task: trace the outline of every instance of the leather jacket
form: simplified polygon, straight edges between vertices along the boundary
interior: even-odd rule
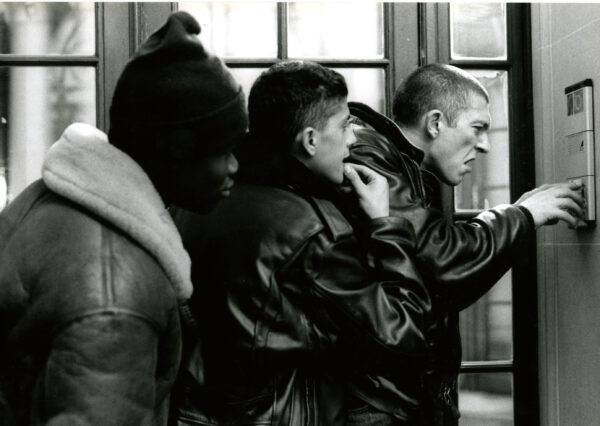
[[[184,366],[174,399],[179,425],[256,424],[296,426],[319,425],[344,425],[349,376],[358,377],[365,365],[407,376],[421,367],[426,347],[422,330],[430,309],[430,301],[417,271],[411,268],[406,251],[414,251],[412,229],[404,219],[388,217],[372,220],[365,227],[365,239],[359,244],[348,222],[329,200],[328,184],[321,182],[298,161],[287,159],[272,166],[264,179],[237,183],[229,198],[221,202],[214,212],[204,217],[180,210],[174,213],[174,219],[192,259],[192,278],[196,285],[190,304],[197,328],[195,336],[184,349]],[[405,387],[419,387],[421,377]],[[362,250],[364,257],[354,256]]]
[[[422,275],[432,299],[435,322],[431,324],[429,335],[434,353],[433,362],[427,369],[425,410],[430,412],[426,424],[446,425],[455,423],[458,416],[457,397],[457,378],[461,361],[461,345],[457,313],[476,301],[496,283],[519,258],[533,240],[535,227],[530,212],[520,206],[504,205],[485,211],[468,221],[452,223],[445,219],[440,208],[439,183],[434,175],[420,168],[424,153],[409,142],[395,123],[365,105],[351,102],[350,111],[364,126],[355,131],[357,140],[351,147],[350,162],[366,165],[386,177],[390,186],[390,215],[407,219],[414,227],[416,245],[413,259]]]
[[[44,179],[33,183],[2,211],[0,218],[0,425],[167,425],[170,392],[180,362],[181,336],[176,288],[160,260],[181,261],[187,257],[173,225],[166,231],[149,217],[166,224],[169,216],[157,219],[166,209],[141,169],[131,167],[133,160],[107,143],[106,136],[97,129],[79,124],[66,129],[65,136],[51,148],[44,165]],[[144,230],[157,234],[171,256],[160,254],[143,239],[149,236]],[[124,201],[110,195],[112,188],[125,197]]]

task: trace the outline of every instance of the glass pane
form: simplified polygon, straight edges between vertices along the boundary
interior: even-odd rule
[[[210,51],[222,57],[255,58],[264,57],[272,58],[277,57],[277,2],[179,2],[179,9],[187,11],[197,19],[201,26],[200,38]]]
[[[383,113],[385,104],[384,87],[384,71],[380,69],[364,69],[334,68],[337,72],[342,74],[346,80],[349,90],[348,101],[358,101],[367,104],[377,111]],[[264,68],[229,68],[236,79],[242,86],[247,100],[252,85],[261,72],[265,70]]]
[[[363,59],[383,57],[383,9],[381,3],[367,2],[342,3],[338,2],[300,2],[288,4],[288,19],[289,27],[288,52],[290,57],[299,58],[358,58]]]
[[[341,68],[333,68],[345,77],[349,91],[348,100],[361,102],[367,104],[380,113],[385,113],[385,73],[383,69],[363,69]]]
[[[455,188],[455,206],[457,210],[466,209],[487,209],[496,205],[510,202],[509,173],[509,133],[508,110],[508,76],[506,71],[480,71],[474,70],[470,72],[482,83],[489,93],[490,102],[491,127],[488,133],[491,148],[489,154],[478,154],[477,159],[473,165],[472,173],[466,175],[462,183]]]
[[[51,144],[59,138],[65,128],[73,122],[84,122],[92,125],[96,125],[96,96],[95,69],[91,67],[0,67],[0,208],[2,208],[29,184],[41,176],[41,167],[45,153]]]
[[[460,313],[460,326],[463,351],[462,360],[467,361],[481,361],[508,360],[512,359],[512,271],[509,270],[485,295],[474,304]]]
[[[480,154],[474,164],[472,173],[467,175],[461,184],[455,188],[455,206],[457,210],[466,209],[487,209],[496,205],[510,202],[509,173],[508,84],[507,71],[486,71],[474,70],[470,71],[486,88],[490,97],[491,126],[488,133],[491,149],[489,153],[484,155]],[[468,361],[483,360],[506,360],[512,358],[512,315],[511,270],[498,283],[475,304],[461,313],[460,321],[463,346],[463,359]]]
[[[478,373],[476,374],[460,374],[459,379],[459,407],[461,414],[459,426],[514,426],[514,418],[512,394],[512,373]]]
[[[502,60],[507,58],[507,32],[506,7],[505,3],[450,3],[450,31],[451,59],[489,59]]]
[[[57,54],[68,55],[95,55],[95,4],[90,2],[57,3],[49,2],[1,2],[0,7],[0,53],[10,54],[31,55]]]
[[[266,68],[229,68],[238,83],[241,85],[244,91],[246,102],[246,106],[247,104],[250,90],[254,82],[265,69]]]

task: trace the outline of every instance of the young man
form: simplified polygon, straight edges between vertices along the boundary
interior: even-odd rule
[[[200,25],[189,15],[183,12],[172,15],[164,26],[148,38],[126,66],[118,82],[112,104],[109,137],[96,128],[80,123],[71,125],[48,152],[43,168],[43,177],[18,196],[0,215],[0,412],[1,424],[166,425],[170,392],[180,361],[181,337],[178,306],[191,295],[190,262],[166,207],[172,204],[203,211],[227,194],[238,165],[231,152],[234,142],[244,134],[247,124],[243,93],[221,61],[206,52],[196,36]]]
[[[467,73],[455,67],[435,64],[422,67],[413,72],[397,91],[393,105],[395,123],[361,104],[351,104],[352,113],[372,126],[356,132],[358,141],[352,147],[350,161],[370,167],[386,177],[390,186],[390,215],[411,221],[416,237],[416,249],[412,257],[423,277],[432,298],[435,321],[431,326],[430,342],[434,355],[433,361],[427,369],[425,383],[426,394],[422,402],[426,425],[457,425],[457,377],[461,359],[458,313],[481,297],[518,259],[532,241],[537,227],[561,220],[574,226],[581,213],[582,199],[575,184],[547,185],[527,193],[513,205],[503,205],[484,212],[468,222],[451,223],[443,218],[436,189],[439,181],[455,186],[460,183],[478,154],[486,154],[490,148],[487,132],[490,124],[487,92],[479,82]],[[388,384],[388,394],[401,406],[412,403]]]
[[[346,376],[358,375],[364,365],[374,368],[393,367],[406,381],[406,386],[419,386],[419,378],[411,373],[419,370],[426,350],[422,328],[431,306],[419,274],[408,266],[406,250],[412,250],[412,236],[405,220],[388,216],[388,187],[385,179],[362,166],[342,165],[354,136],[350,126],[346,83],[340,74],[312,62],[282,62],[265,71],[253,85],[249,98],[250,137],[240,158],[242,175],[231,196],[206,218],[178,210],[174,217],[192,259],[195,292],[190,304],[199,328],[190,338],[176,399],[179,424],[346,425]],[[359,243],[345,217],[330,203],[346,175],[365,215],[362,239]]]

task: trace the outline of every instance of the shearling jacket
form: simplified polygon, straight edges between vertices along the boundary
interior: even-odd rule
[[[409,142],[395,123],[365,105],[351,102],[349,106],[352,114],[367,125],[356,131],[357,141],[352,146],[349,161],[367,166],[386,177],[390,186],[390,215],[408,220],[413,226],[416,239],[413,260],[421,273],[432,298],[434,319],[428,334],[433,352],[433,362],[427,368],[426,381],[427,395],[422,404],[427,425],[456,425],[458,415],[457,400],[457,377],[461,360],[461,344],[458,323],[458,312],[474,303],[501,278],[533,241],[535,227],[530,212],[520,206],[504,205],[485,211],[469,221],[452,223],[445,219],[439,206],[439,184],[435,176],[420,168],[424,153]],[[398,398],[397,403],[403,405],[403,401]]]
[[[358,242],[348,222],[329,200],[327,184],[320,181],[296,160],[288,159],[275,164],[264,181],[237,184],[229,199],[225,200],[207,218],[180,211],[175,214],[175,220],[192,260],[195,289],[190,305],[199,329],[193,344],[185,350],[181,379],[176,396],[179,425],[245,425],[256,424],[296,426],[345,424],[345,402],[354,377],[363,377],[363,367],[382,368],[407,378],[406,387],[419,387],[422,379],[412,374],[422,362],[426,349],[422,328],[430,309],[430,301],[419,275],[406,260],[414,249],[412,229],[404,219],[389,217],[372,220],[365,227],[365,240]]]
[[[0,214],[0,425],[165,425],[167,420],[169,395],[180,361],[181,332],[177,304],[191,295],[190,264],[169,214],[147,176],[133,160],[107,142],[106,136],[95,128],[82,124],[75,124],[67,128],[60,140],[52,146],[45,160],[42,179],[29,186]]]

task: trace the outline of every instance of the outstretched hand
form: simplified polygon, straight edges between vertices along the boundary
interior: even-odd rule
[[[556,223],[560,220],[565,222],[575,228],[583,215],[583,210],[585,207],[585,201],[582,195],[581,191],[583,187],[581,183],[572,182],[564,183],[546,184],[532,190],[524,194],[517,200],[515,204],[527,208],[533,217],[536,228],[545,225],[551,225]]]
[[[386,178],[365,166],[356,164],[346,163],[344,166],[344,174],[349,181],[358,198],[359,205],[368,216],[373,219],[375,218],[389,216],[389,186]]]

